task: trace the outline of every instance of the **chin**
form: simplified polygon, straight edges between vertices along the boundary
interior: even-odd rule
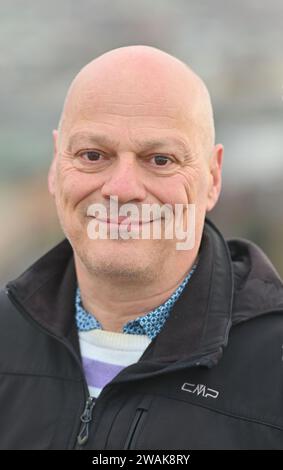
[[[96,276],[107,279],[120,280],[127,280],[127,282],[137,282],[138,280],[144,282],[148,279],[152,279],[152,256],[143,250],[141,252],[135,244],[140,240],[89,240],[84,244],[79,244],[76,248],[76,252],[81,262],[88,272]]]
[[[117,258],[105,256],[95,257],[89,258],[89,257],[85,260],[85,264],[90,272],[96,276],[110,280],[117,281],[138,282],[136,281],[144,282],[149,276],[150,271],[146,265],[137,263],[136,257],[131,257],[126,260],[122,260],[118,256]]]

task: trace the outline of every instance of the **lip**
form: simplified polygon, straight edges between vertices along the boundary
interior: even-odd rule
[[[128,217],[120,216],[119,215],[118,219],[111,219],[113,220],[109,219],[111,218],[103,219],[96,217],[92,217],[94,218],[98,221],[100,222],[109,224],[114,225],[122,225],[129,226],[127,225],[135,226],[139,226],[147,224],[153,222],[153,220],[147,221],[140,221],[130,220]]]

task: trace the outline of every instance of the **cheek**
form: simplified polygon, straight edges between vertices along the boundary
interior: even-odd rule
[[[73,168],[66,167],[64,168],[60,168],[57,175],[57,191],[58,197],[64,206],[71,206],[73,207],[77,205],[95,191],[96,191],[100,184],[97,177],[92,174],[87,174],[79,171]]]
[[[197,202],[199,190],[198,185],[198,179],[197,175],[192,172],[185,172],[181,171],[174,175],[168,185],[165,185],[164,190],[167,197],[169,196],[173,204],[184,204],[193,203]]]
[[[189,203],[194,203],[197,205],[202,206],[206,200],[208,188],[208,173],[205,168],[201,168],[192,168],[179,174],[180,178],[180,185],[186,193],[187,201]]]
[[[147,192],[163,204],[186,204],[193,201],[192,193],[192,185],[187,175],[180,171],[173,175],[156,179],[150,183],[147,187]]]

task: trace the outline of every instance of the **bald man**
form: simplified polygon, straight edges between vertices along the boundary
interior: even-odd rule
[[[53,132],[54,154],[48,177],[49,190],[54,199],[59,219],[65,238],[15,280],[9,282],[0,296],[0,446],[4,449],[165,449],[283,449],[282,351],[283,331],[283,285],[278,274],[262,251],[254,243],[244,240],[225,241],[219,230],[205,217],[217,202],[221,189],[223,146],[215,143],[213,113],[209,94],[203,81],[183,62],[158,49],[144,46],[130,46],[109,51],[86,65],[73,80],[66,97],[58,129]]]

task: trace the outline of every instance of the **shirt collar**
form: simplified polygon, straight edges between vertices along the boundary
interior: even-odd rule
[[[182,293],[196,268],[196,263],[182,282],[169,298],[162,304],[146,314],[140,316],[126,323],[123,327],[123,333],[143,335],[147,335],[150,339],[154,339],[158,334],[162,328],[170,314],[172,308],[175,303]],[[82,304],[80,290],[77,285],[75,301],[76,321],[77,327],[79,331],[88,331],[94,329],[102,329],[100,322],[91,314],[85,310]]]

